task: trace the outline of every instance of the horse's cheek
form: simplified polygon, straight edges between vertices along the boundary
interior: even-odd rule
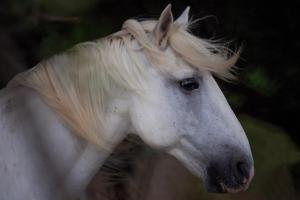
[[[133,129],[137,135],[141,137],[144,142],[153,147],[162,148],[170,145],[178,140],[176,133],[176,128],[174,125],[176,124],[175,120],[172,120],[173,117],[171,111],[165,107],[154,104],[138,101],[136,101],[130,112],[131,122],[132,120]]]

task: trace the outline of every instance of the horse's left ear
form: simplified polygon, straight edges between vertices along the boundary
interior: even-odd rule
[[[176,18],[175,24],[184,29],[186,29],[188,26],[189,20],[189,16],[190,6],[188,6],[177,19]]]
[[[173,26],[173,15],[171,9],[171,4],[169,4],[164,10],[160,16],[160,17],[153,31],[154,41],[157,46],[161,49],[163,49],[166,47],[169,35]]]

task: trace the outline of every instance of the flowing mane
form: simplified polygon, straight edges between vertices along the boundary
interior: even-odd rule
[[[122,30],[106,37],[95,41],[82,43],[65,52],[56,55],[37,64],[34,68],[15,77],[13,82],[32,88],[40,94],[43,98],[58,114],[71,129],[78,135],[104,148],[108,142],[105,133],[105,120],[102,114],[108,112],[107,103],[112,95],[110,91],[115,87],[121,88],[125,91],[131,91],[138,92],[142,90],[146,75],[145,68],[141,60],[140,52],[142,52],[152,65],[159,70],[168,73],[176,70],[165,54],[163,49],[158,48],[151,40],[151,34],[157,22],[153,20],[138,21],[130,19],[123,24]],[[218,76],[227,79],[230,75],[230,70],[240,55],[231,51],[223,45],[215,42],[202,39],[196,37],[189,32],[189,24],[178,24],[174,23],[168,39],[167,47],[171,48],[178,57],[196,69],[208,71]]]

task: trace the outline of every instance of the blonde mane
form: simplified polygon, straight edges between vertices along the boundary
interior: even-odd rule
[[[166,72],[170,72],[175,69],[169,62],[163,50],[159,49],[151,40],[151,34],[157,22],[153,20],[139,21],[130,19],[124,22],[122,30],[118,32],[96,41],[82,43],[63,53],[54,56],[41,62],[32,69],[19,75],[14,78],[13,82],[32,88],[40,94],[43,98],[58,114],[69,127],[79,136],[104,148],[105,148],[108,142],[105,136],[105,120],[103,116],[108,111],[106,106],[108,101],[112,95],[110,91],[114,87],[137,92],[141,90],[145,74],[145,68],[138,52],[142,51],[148,60],[158,69]],[[208,71],[220,77],[225,78],[230,77],[230,69],[235,63],[239,56],[239,53],[234,53],[221,44],[197,38],[187,31],[189,24],[179,25],[175,23],[171,30],[168,41],[168,47],[172,49],[176,55],[196,69]],[[139,44],[139,48],[137,49],[135,44]]]

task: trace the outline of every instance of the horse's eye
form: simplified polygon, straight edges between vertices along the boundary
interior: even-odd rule
[[[188,79],[184,79],[180,81],[179,80],[180,87],[187,91],[191,91],[199,88],[199,82],[194,78],[186,78]]]

